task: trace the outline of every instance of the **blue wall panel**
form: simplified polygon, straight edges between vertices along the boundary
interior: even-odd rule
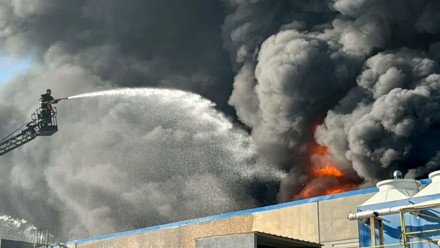
[[[384,244],[390,244],[399,243],[401,240],[401,226],[399,213],[391,215],[379,216],[383,220],[384,234]],[[436,229],[440,229],[440,221],[434,220],[428,218],[415,216],[407,213],[405,216],[405,226],[407,227],[407,231],[420,231]],[[407,199],[371,205],[361,206],[358,207],[358,212],[369,210],[376,210],[393,207],[403,206],[411,204],[421,203],[429,200],[440,199],[440,194],[428,196]],[[359,221],[358,227],[359,233],[359,243],[361,247],[367,247],[373,245],[371,244],[370,225],[369,220],[364,221],[366,222]],[[427,210],[422,210],[421,213],[432,215],[439,217],[440,215],[440,208]],[[440,238],[440,232],[421,235],[420,237],[432,239],[436,240]],[[376,245],[379,245],[379,234],[376,222]],[[430,247],[426,244],[414,245],[414,244],[409,247]],[[415,241],[418,239],[413,239],[409,241]]]

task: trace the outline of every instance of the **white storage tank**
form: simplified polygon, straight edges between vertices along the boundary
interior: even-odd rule
[[[370,205],[375,204],[393,201],[405,199],[412,197],[419,192],[421,185],[419,181],[412,179],[388,179],[390,180],[385,180],[377,183],[376,185],[379,190],[379,192],[374,195],[361,205],[360,206]]]
[[[429,174],[429,178],[431,179],[431,183],[429,184],[423,189],[415,195],[413,196],[416,197],[427,196],[429,195],[440,194],[440,170],[436,171],[435,171]]]

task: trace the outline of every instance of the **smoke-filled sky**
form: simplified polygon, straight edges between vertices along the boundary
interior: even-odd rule
[[[35,226],[49,226],[59,239],[74,239],[291,200],[303,189],[324,183],[328,187],[348,183],[364,187],[391,176],[395,169],[401,169],[408,178],[419,178],[440,167],[440,77],[438,64],[440,57],[440,1],[424,0],[224,0],[220,1],[136,0],[125,1],[109,0],[0,0],[0,54],[15,59],[33,58],[31,68],[7,81],[0,89],[0,135],[4,136],[27,121],[45,88],[51,88],[55,97],[119,88],[132,87],[119,93],[74,99],[58,104],[60,131],[50,138],[42,137],[0,158],[0,213],[30,220]],[[317,180],[310,175],[310,148],[312,144],[328,147],[326,158],[344,172],[344,179],[328,177]]]

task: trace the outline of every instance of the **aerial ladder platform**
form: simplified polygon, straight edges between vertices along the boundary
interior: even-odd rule
[[[22,126],[4,138],[0,142],[0,156],[1,156],[31,141],[38,136],[50,136],[58,131],[57,118],[57,111],[55,107],[51,107],[51,109],[42,110],[42,108],[38,108],[31,116],[31,122],[28,123]],[[56,100],[56,102],[67,99],[66,98]]]

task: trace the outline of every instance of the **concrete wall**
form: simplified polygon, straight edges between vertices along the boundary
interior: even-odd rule
[[[248,211],[233,217],[190,223],[177,224],[172,227],[138,233],[126,234],[101,240],[78,243],[78,244],[69,243],[69,248],[89,248],[93,247],[108,248],[136,248],[144,247],[196,248],[196,239],[225,235],[249,233],[257,231],[297,239],[320,243],[332,247],[357,247],[349,245],[357,244],[358,235],[357,222],[347,220],[348,213],[356,211],[356,207],[371,197],[372,193],[351,196],[300,204],[284,205],[270,207],[269,210]],[[336,246],[337,242],[346,246]]]
[[[359,248],[359,239],[357,238],[355,239],[351,239],[334,241],[330,241],[323,244],[323,247],[325,248],[329,247],[334,248]]]
[[[105,248],[156,248],[163,247],[165,248],[180,247],[180,243],[179,228],[171,228],[155,231],[149,232],[124,236],[96,241],[88,242],[80,244],[71,244],[67,247],[84,248],[90,248],[94,247]]]
[[[254,222],[251,231],[256,231],[268,233],[286,237],[315,242],[319,242],[318,223],[318,203],[315,202],[296,206],[257,213],[254,214]]]
[[[188,247],[195,248],[195,238],[225,235],[228,234],[249,233],[252,228],[253,219],[253,215],[245,215],[230,218],[204,222],[153,231],[136,234],[122,236],[114,238],[78,244],[69,244],[68,247],[83,248],[90,248],[94,247],[107,248],[167,248]]]
[[[257,244],[256,243],[256,238],[255,234],[242,234],[238,235],[229,235],[213,237],[199,238],[196,239],[196,248],[226,248],[224,247],[231,248],[255,248]]]
[[[318,202],[319,224],[319,234],[320,238],[319,242],[322,243],[326,248],[326,243],[333,243],[336,241],[344,241],[340,243],[347,243],[356,244],[353,246],[344,246],[347,247],[358,247],[358,228],[357,221],[351,221],[347,219],[349,213],[357,212],[357,206],[361,204],[371,197],[374,194],[365,194],[345,198],[341,198]],[[355,241],[347,242],[350,240],[354,240]],[[336,247],[332,245],[331,247]]]
[[[250,215],[245,215],[224,219],[218,220],[199,223],[180,227],[181,233],[181,242],[179,247],[188,247],[195,248],[195,239],[197,238],[223,235],[232,234],[249,233],[252,228],[252,224],[254,220],[254,216]]]

